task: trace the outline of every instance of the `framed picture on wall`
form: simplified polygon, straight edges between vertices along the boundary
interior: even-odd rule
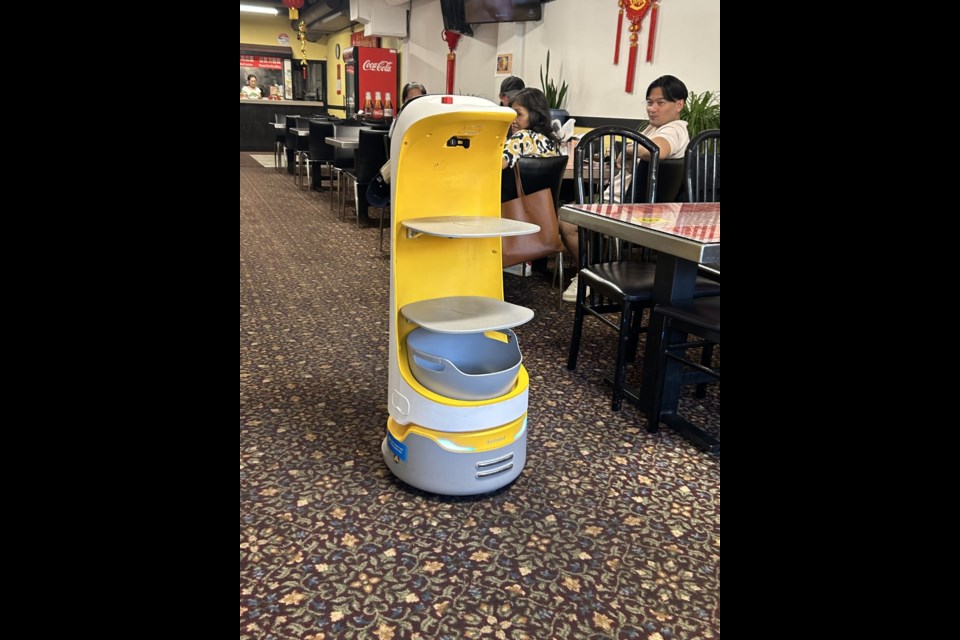
[[[512,66],[512,54],[502,54],[497,54],[497,60],[496,75],[513,75]]]

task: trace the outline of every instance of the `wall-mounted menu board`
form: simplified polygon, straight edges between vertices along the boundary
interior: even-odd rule
[[[281,88],[285,87],[283,62],[285,58],[270,56],[248,55],[240,54],[240,88],[247,84],[247,75],[252,74],[257,76],[258,84],[265,98],[270,95],[270,86],[277,85]]]

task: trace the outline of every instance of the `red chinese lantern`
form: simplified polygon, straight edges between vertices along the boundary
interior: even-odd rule
[[[304,6],[304,0],[283,0],[283,6],[288,7],[289,20],[295,20],[299,18],[298,10]]]

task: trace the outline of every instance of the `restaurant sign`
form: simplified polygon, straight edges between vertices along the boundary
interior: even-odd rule
[[[248,67],[268,69],[282,69],[282,59],[278,57],[269,57],[245,55],[240,55],[240,67]]]
[[[351,46],[372,47],[380,47],[380,39],[376,36],[365,36],[363,32],[355,32],[351,34]]]

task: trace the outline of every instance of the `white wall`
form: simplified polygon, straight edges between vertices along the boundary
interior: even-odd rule
[[[645,118],[645,90],[650,81],[663,74],[677,75],[692,91],[720,90],[720,0],[677,0],[661,3],[652,64],[645,61],[650,16],[644,19],[640,35],[633,94],[626,94],[625,87],[629,33],[626,20],[621,36],[620,64],[612,65],[619,7],[611,0],[554,0],[543,5],[543,21],[474,25],[474,37],[463,37],[458,48],[455,93],[477,95],[497,102],[501,77],[495,75],[497,53],[513,53],[514,74],[522,78],[529,86],[540,87],[539,71],[549,49],[551,53],[551,75],[557,84],[564,80],[570,86],[565,107],[573,114],[607,117]],[[404,40],[405,81],[416,80],[423,82],[432,94],[445,91],[447,46],[440,36],[443,26],[439,0],[411,0],[410,37]]]

